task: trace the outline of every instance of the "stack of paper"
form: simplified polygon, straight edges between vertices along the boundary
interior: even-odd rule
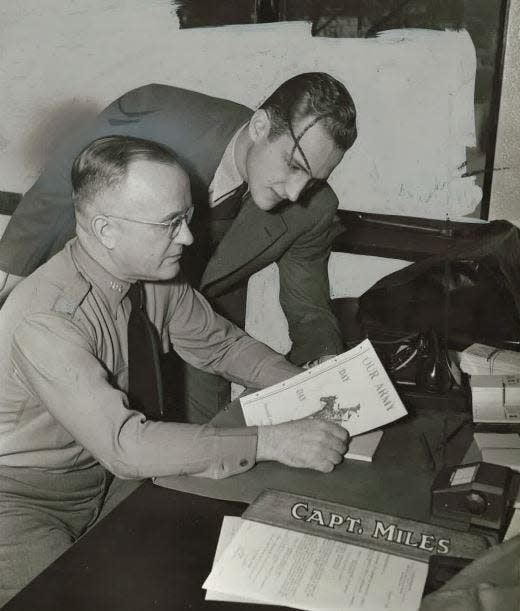
[[[461,353],[460,364],[461,369],[466,373],[472,375],[520,375],[520,353],[507,350],[501,350],[494,347],[476,343],[470,346]]]
[[[504,375],[471,375],[470,384],[472,396],[473,418],[475,422],[503,422],[520,421],[520,376]]]
[[[427,563],[346,543],[239,518],[225,517],[213,567],[203,586],[207,591],[206,599],[212,600],[266,603],[316,611],[362,609],[377,611],[385,609],[415,610],[419,608],[428,569]]]
[[[520,472],[520,434],[488,433],[474,433],[474,439],[481,452],[483,461],[509,467]]]

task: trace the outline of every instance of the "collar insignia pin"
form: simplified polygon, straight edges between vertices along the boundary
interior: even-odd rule
[[[122,293],[123,287],[120,283],[113,281],[110,282],[110,287],[111,289],[120,293]]]

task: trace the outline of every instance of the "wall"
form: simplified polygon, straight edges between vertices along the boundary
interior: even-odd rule
[[[172,54],[170,49],[177,22],[173,9],[167,0],[90,0],[86,2],[79,0],[21,0],[0,3],[0,81],[2,85],[0,103],[3,119],[0,129],[0,189],[18,191],[26,190],[38,174],[46,155],[58,139],[80,118],[96,114],[109,102],[126,90],[144,83],[165,79],[172,74]],[[175,58],[178,63],[187,63],[189,59],[188,49],[186,54]]]
[[[0,80],[2,84],[0,107],[4,120],[0,126],[0,189],[22,191],[28,188],[41,169],[44,159],[57,140],[80,118],[94,115],[110,101],[126,90],[147,82],[169,82],[225,96],[230,88],[244,89],[232,63],[219,64],[206,55],[201,73],[191,67],[200,50],[192,32],[178,32],[175,12],[169,0],[90,0],[87,4],[81,0],[21,0],[4,4],[0,11]],[[497,172],[494,179],[491,211],[492,217],[518,218],[520,214],[514,204],[520,184],[518,135],[520,119],[518,109],[520,77],[513,67],[520,61],[519,35],[520,9],[518,0],[512,0],[506,67],[496,160],[496,167],[511,166],[510,170]],[[405,263],[367,258],[348,258],[331,262],[335,293],[357,295],[382,276]],[[252,60],[250,77],[258,91],[267,91],[261,57]],[[272,270],[261,283],[257,285],[259,295],[264,293],[264,285],[276,285],[276,271]],[[255,104],[260,101],[260,95],[249,89],[243,92],[245,103]],[[371,199],[366,202],[356,201],[352,208],[371,207]],[[200,30],[198,40],[211,48],[206,35]],[[435,214],[442,217],[448,209],[442,206]],[[191,46],[178,43],[191,37]],[[263,319],[272,306],[265,304]],[[215,44],[215,59],[221,49]],[[274,326],[275,337],[283,337]],[[329,45],[350,43],[328,41]],[[279,315],[274,306],[272,317]],[[252,318],[253,328],[259,316]],[[355,64],[346,70],[355,71]]]
[[[80,0],[22,0],[4,4],[0,9],[0,78],[2,83],[0,106],[4,119],[0,127],[0,190],[25,190],[38,174],[44,159],[54,142],[80,117],[94,114],[121,92],[139,84],[156,80],[193,86],[194,78],[185,69],[192,59],[189,47],[179,53],[177,21],[171,0],[111,0],[92,0],[86,4]],[[517,68],[520,56],[520,0],[512,0],[497,150],[495,167],[509,169],[497,171],[494,178],[490,216],[512,218],[519,215],[513,203],[520,184],[518,135],[520,130],[520,74]],[[198,83],[201,89],[218,89],[216,70],[207,70]]]
[[[178,31],[176,16],[169,0],[107,3],[51,0],[43,8],[33,0],[24,0],[3,10],[3,82],[10,84],[4,91],[4,115],[10,119],[3,124],[0,148],[0,188],[24,191],[31,185],[52,145],[81,116],[95,113],[122,92],[147,82],[167,82],[256,106],[278,83],[299,72],[322,69],[344,81],[357,104],[359,138],[330,178],[339,199],[341,207],[440,218],[454,218],[473,211],[482,195],[473,177],[463,178],[466,149],[475,145],[474,103],[475,51],[468,33],[427,30],[392,30],[370,39],[312,38],[310,24],[300,22]]]
[[[490,211],[490,219],[498,219],[503,218],[513,221],[520,227],[520,68],[520,0],[510,0],[510,7],[507,40],[504,62],[504,71],[494,167],[501,168],[494,173],[492,184],[492,193]]]

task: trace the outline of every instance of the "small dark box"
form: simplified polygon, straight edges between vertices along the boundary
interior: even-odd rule
[[[482,462],[443,468],[435,478],[432,487],[432,517],[452,522],[454,527],[473,526],[501,531],[505,527],[518,490],[518,475],[508,467]]]

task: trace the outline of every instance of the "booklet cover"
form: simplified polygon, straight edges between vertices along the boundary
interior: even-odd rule
[[[339,424],[348,430],[352,437],[380,427],[404,416],[407,412],[391,381],[369,340],[365,340],[356,347],[321,364],[278,384],[241,398],[241,404],[247,426],[271,425],[306,417],[322,418]]]

